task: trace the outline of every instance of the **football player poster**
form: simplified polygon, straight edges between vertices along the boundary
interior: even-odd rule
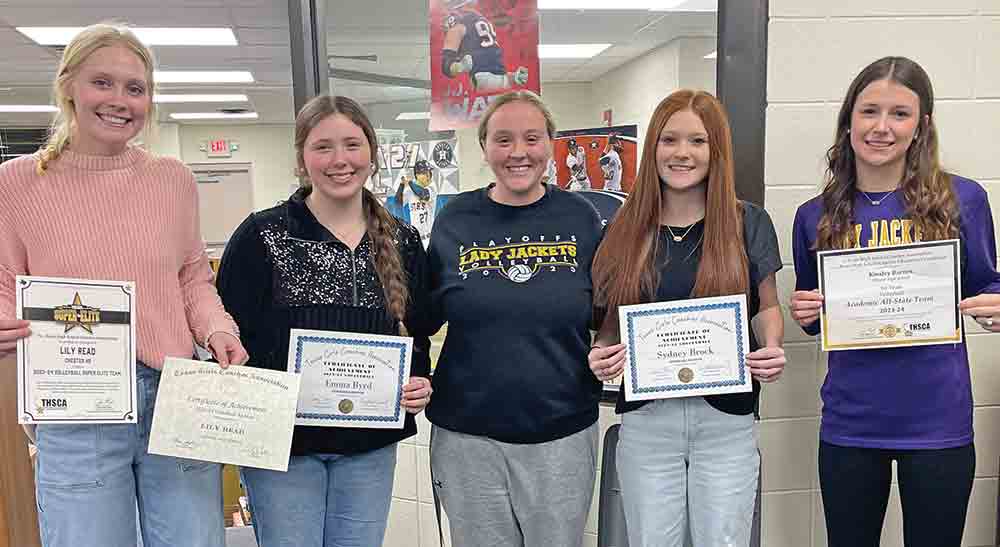
[[[430,0],[430,32],[431,116],[429,126],[431,131],[475,127],[493,97],[513,89],[526,89],[540,93],[538,49],[539,31],[536,0]]]
[[[378,184],[387,190],[385,205],[390,213],[415,227],[419,233],[426,249],[429,243],[432,227],[436,214],[452,196],[459,192],[459,173],[457,139],[394,144],[382,148],[383,154]]]
[[[560,187],[574,191],[598,189],[626,192],[630,192],[635,180],[637,165],[637,125],[623,125],[619,126],[559,131],[555,140],[553,153],[557,182]]]

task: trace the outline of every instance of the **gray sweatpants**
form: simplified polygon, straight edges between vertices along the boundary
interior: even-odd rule
[[[431,434],[430,457],[435,490],[449,519],[453,547],[581,547],[586,522],[591,503],[596,473],[598,427],[596,423],[581,431],[557,440],[536,444],[514,444],[501,442],[485,437],[462,434],[434,426]]]

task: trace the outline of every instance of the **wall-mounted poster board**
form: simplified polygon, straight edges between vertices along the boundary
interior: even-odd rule
[[[618,126],[570,130],[558,132],[554,144],[553,157],[557,180],[560,187],[575,191],[593,189],[630,192],[634,183],[637,170],[637,125],[622,125]]]
[[[432,226],[437,213],[451,197],[459,192],[459,160],[457,139],[398,143],[382,148],[383,155],[379,174],[370,181],[376,194],[385,193],[385,206],[393,215],[416,227],[426,248],[429,243]]]

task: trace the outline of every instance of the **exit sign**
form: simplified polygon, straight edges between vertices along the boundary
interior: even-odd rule
[[[224,139],[209,140],[206,152],[208,157],[231,157],[230,144],[228,140]]]

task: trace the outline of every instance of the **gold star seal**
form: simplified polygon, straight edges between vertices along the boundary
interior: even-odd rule
[[[77,327],[81,328],[92,334],[92,327],[100,322],[100,309],[95,307],[87,306],[82,303],[79,293],[76,292],[72,303],[67,305],[57,307],[53,309],[55,321],[64,323],[65,327],[64,332],[68,332]]]

